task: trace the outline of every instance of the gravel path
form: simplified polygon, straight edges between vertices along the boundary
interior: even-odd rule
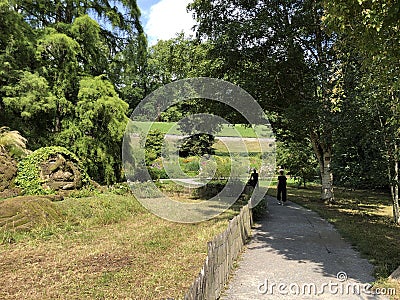
[[[374,279],[372,275],[373,267],[367,260],[361,258],[359,254],[346,242],[341,237],[331,224],[322,219],[315,213],[290,202],[283,206],[278,205],[276,199],[268,197],[268,213],[264,220],[253,230],[253,237],[241,259],[239,266],[235,271],[228,287],[221,299],[229,300],[262,299],[388,299],[381,296],[374,295],[365,289]]]

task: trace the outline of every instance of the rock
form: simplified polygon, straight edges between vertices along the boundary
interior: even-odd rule
[[[40,164],[40,177],[46,183],[43,183],[43,188],[50,189],[55,191],[62,190],[71,190],[78,189],[82,187],[82,175],[78,167],[74,163],[63,156],[63,155],[59,153],[50,157],[45,161]]]
[[[400,266],[388,277],[391,279],[396,280],[400,280]]]
[[[2,192],[12,187],[14,179],[15,179],[17,172],[17,161],[13,160],[11,156],[6,153],[0,151],[0,192]]]
[[[57,206],[52,201],[52,196],[20,196],[18,197],[12,198],[0,201],[0,229],[10,229],[20,231],[29,230],[38,225],[58,222],[62,219],[62,215]]]
[[[84,184],[90,184],[90,178],[81,166],[78,158],[66,148],[57,146],[39,148],[31,153],[20,162],[18,166],[18,173],[15,181],[18,187],[21,188],[25,195],[32,194],[45,194],[62,192],[64,194],[70,190],[77,190],[83,187]]]

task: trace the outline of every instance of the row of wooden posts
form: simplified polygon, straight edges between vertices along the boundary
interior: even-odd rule
[[[230,221],[227,229],[208,243],[208,253],[204,264],[198,276],[194,281],[185,296],[184,300],[209,300],[218,299],[226,284],[235,262],[243,247],[251,235],[252,217],[251,209],[247,205],[242,207],[240,213]]]

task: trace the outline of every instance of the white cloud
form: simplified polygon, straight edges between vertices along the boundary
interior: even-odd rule
[[[187,35],[193,34],[192,28],[195,22],[192,18],[192,13],[186,11],[186,6],[193,0],[160,0],[157,4],[151,6],[150,10],[146,17],[148,18],[144,28],[147,35],[148,35],[149,45],[154,45],[159,40],[166,40],[175,37],[176,33],[180,33],[182,31]]]

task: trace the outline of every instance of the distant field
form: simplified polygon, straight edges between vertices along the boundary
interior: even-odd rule
[[[216,134],[218,136],[235,137],[240,136],[246,138],[253,138],[257,137],[255,132],[253,128],[240,124],[235,125],[223,125],[222,130]],[[168,131],[176,124],[171,122],[154,122],[151,126],[150,130],[160,130],[164,134],[168,133],[169,134],[182,134],[177,130],[176,126],[173,131]],[[147,122],[135,122],[135,125],[142,129],[146,128],[149,123]],[[263,132],[263,134],[269,135],[271,132]]]

